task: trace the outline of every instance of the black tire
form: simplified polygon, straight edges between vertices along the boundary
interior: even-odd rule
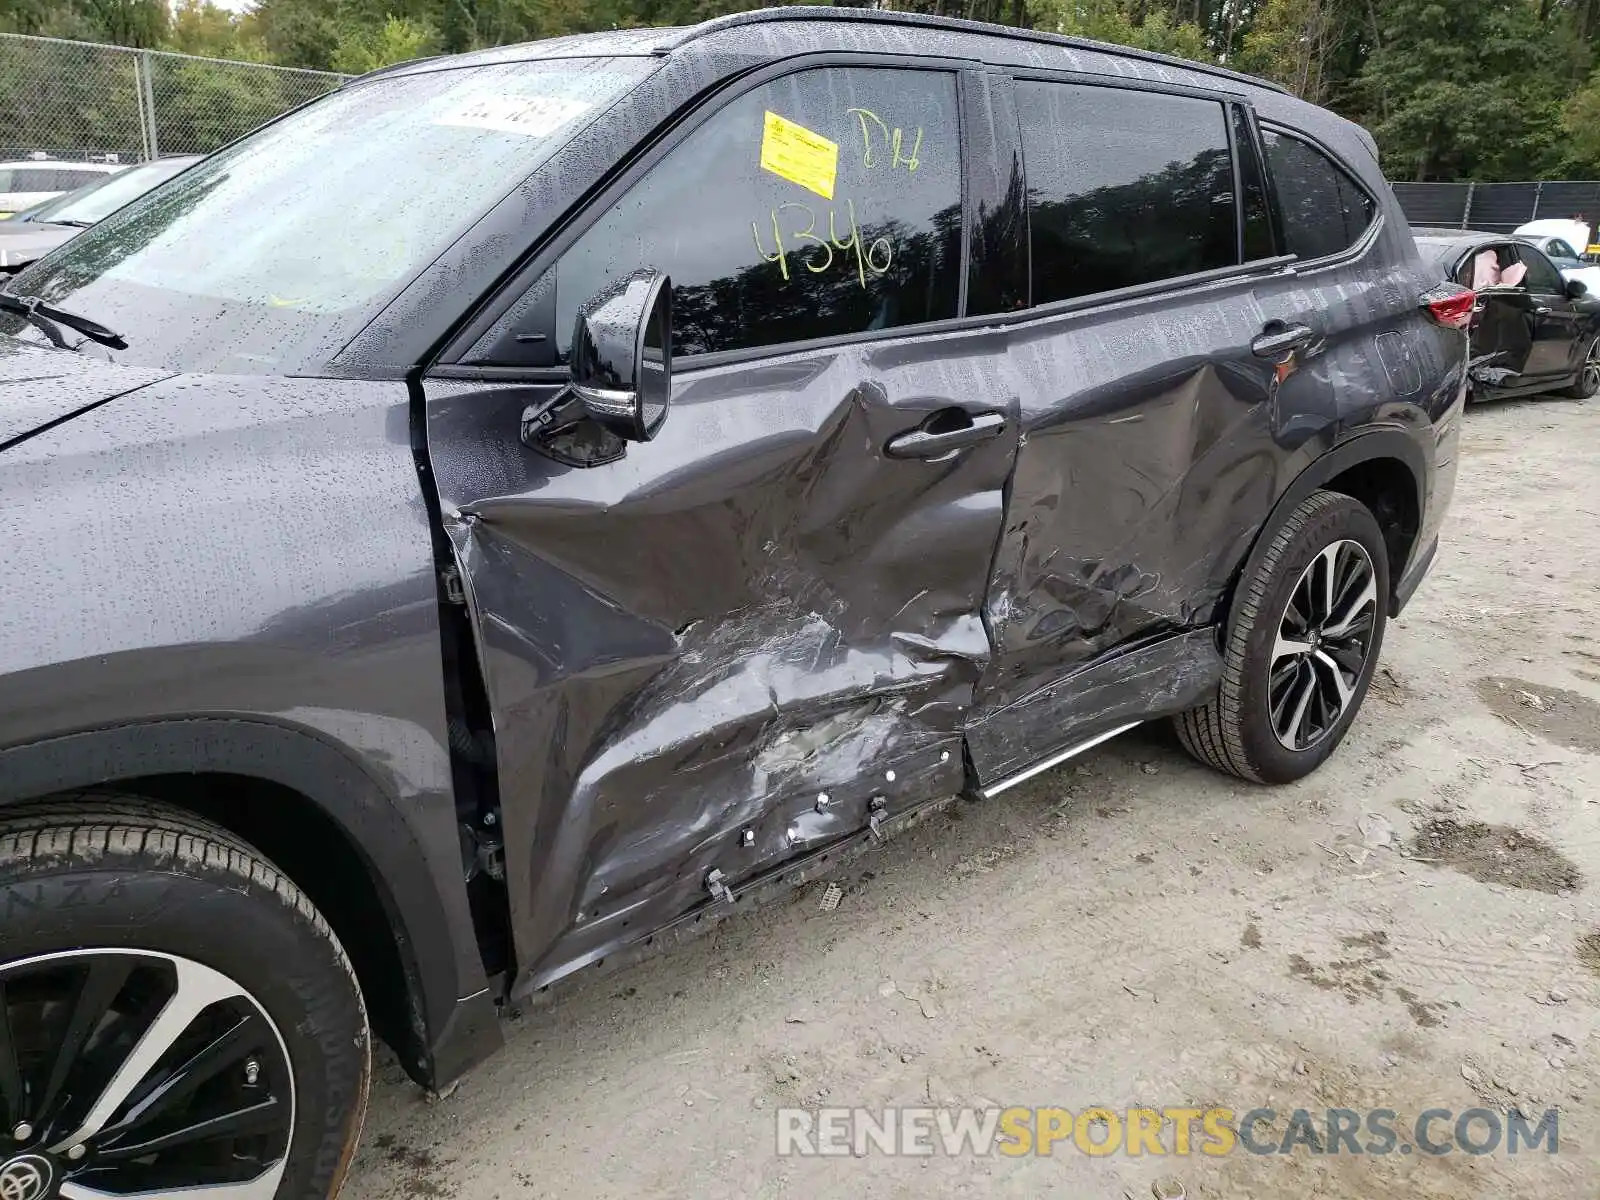
[[[1386,544],[1376,519],[1360,501],[1338,493],[1318,490],[1297,506],[1271,540],[1257,571],[1240,582],[1227,627],[1222,682],[1209,702],[1172,718],[1182,745],[1198,760],[1222,772],[1256,782],[1281,784],[1302,778],[1318,767],[1338,746],[1360,708],[1379,657],[1388,610],[1389,576]],[[1268,674],[1280,625],[1305,572],[1323,551],[1345,541],[1358,543],[1367,553],[1376,593],[1366,654],[1344,709],[1315,742],[1298,751],[1281,741],[1273,726],[1268,693]]]
[[[1600,390],[1600,336],[1590,341],[1585,351],[1584,365],[1570,386],[1555,392],[1556,395],[1572,399],[1585,400],[1593,398]]]
[[[353,1157],[365,1112],[371,1070],[370,1037],[363,999],[351,965],[329,926],[299,889],[253,849],[222,829],[187,814],[130,797],[91,793],[0,813],[0,916],[5,932],[0,955],[0,979],[32,969],[18,964],[45,956],[93,950],[143,952],[151,962],[187,961],[221,974],[246,995],[235,1002],[263,1011],[279,1037],[271,1043],[292,1074],[292,1121],[285,1110],[281,1127],[291,1132],[276,1200],[333,1197]],[[56,1150],[55,1166],[65,1173],[94,1166],[96,1153],[92,1146],[86,1158],[71,1164]],[[5,1130],[0,1130],[0,1163],[27,1146],[12,1146]]]

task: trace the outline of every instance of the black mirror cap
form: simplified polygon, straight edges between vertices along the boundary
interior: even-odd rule
[[[1571,279],[1565,281],[1566,295],[1573,300],[1585,297],[1588,293],[1587,284],[1581,280]]]
[[[670,279],[660,271],[642,270],[622,278],[584,306],[576,317],[571,356],[572,389],[590,416],[622,439],[642,442],[652,440],[664,422],[670,405],[672,320]]]

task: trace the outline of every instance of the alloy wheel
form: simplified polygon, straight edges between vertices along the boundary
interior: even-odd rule
[[[1584,395],[1591,397],[1600,392],[1600,337],[1591,343],[1582,373],[1581,384]]]
[[[1281,745],[1294,752],[1308,751],[1330,734],[1352,703],[1369,655],[1378,614],[1376,577],[1371,557],[1363,544],[1346,538],[1328,545],[1313,558],[1293,589],[1279,623],[1268,671],[1268,696],[1271,725]]]
[[[65,951],[0,965],[0,1200],[90,1200],[180,1194],[187,1200],[273,1200],[287,1165],[295,1115],[293,1078],[284,1041],[266,1011],[238,984],[203,964],[161,953],[116,949]]]

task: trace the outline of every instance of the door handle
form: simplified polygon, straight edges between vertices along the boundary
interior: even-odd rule
[[[886,443],[885,452],[889,457],[904,459],[934,459],[1000,435],[1006,429],[1007,419],[1003,413],[987,412],[972,416],[959,409],[946,409],[934,414],[917,427],[893,437]],[[960,425],[950,428],[955,421],[965,421]]]
[[[1537,316],[1541,316],[1548,315],[1552,311],[1551,307],[1542,305],[1536,305],[1533,309],[1533,313]]]
[[[1286,352],[1304,348],[1314,340],[1315,334],[1311,328],[1302,324],[1289,325],[1273,320],[1251,343],[1251,351],[1257,357],[1274,358]]]

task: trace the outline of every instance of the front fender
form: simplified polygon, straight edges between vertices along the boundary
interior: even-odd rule
[[[377,933],[392,934],[408,964],[411,1015],[396,1001],[384,1015],[389,1038],[419,1045],[407,1061],[424,1080],[450,1081],[456,1001],[482,995],[487,984],[462,872],[432,521],[419,482],[412,444],[411,395],[403,382],[183,374],[136,389],[82,386],[69,355],[41,359],[0,356],[0,376],[38,404],[75,404],[70,419],[44,424],[0,452],[0,772],[9,798],[164,774],[162,799],[217,808],[210,793],[178,794],[193,771],[224,772],[291,790],[316,806],[320,830],[340,829],[383,898],[384,916],[367,913]],[[248,822],[266,808],[264,834],[285,852],[267,800],[250,795]]]
[[[0,811],[5,805],[58,793],[104,786],[119,787],[142,778],[195,774],[222,774],[266,781],[293,790],[334,821],[366,868],[368,880],[390,923],[408,989],[414,1037],[412,1072],[427,1086],[442,1087],[501,1043],[495,1010],[481,970],[465,969],[458,950],[476,945],[459,871],[440,880],[438,856],[426,854],[418,840],[456,852],[457,831],[435,806],[407,805],[385,789],[349,751],[313,730],[255,719],[213,718],[167,720],[86,731],[0,750]]]

